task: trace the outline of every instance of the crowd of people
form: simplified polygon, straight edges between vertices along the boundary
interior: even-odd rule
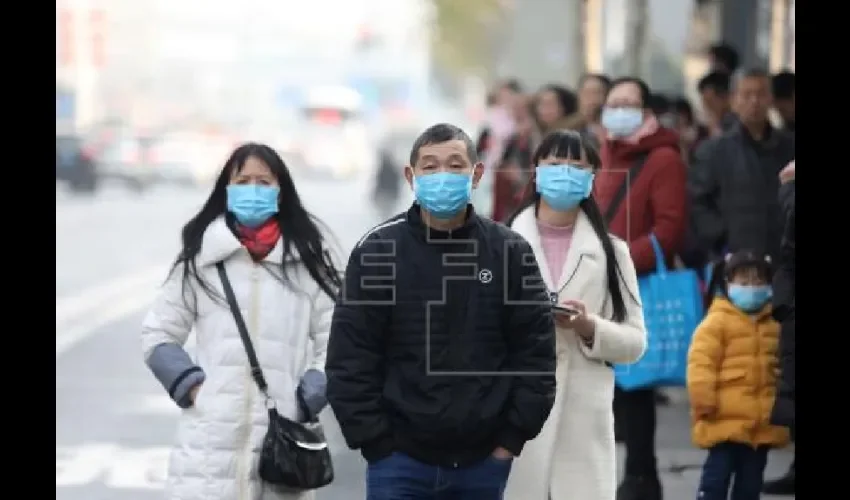
[[[273,149],[261,144],[240,145],[225,164],[206,204],[183,228],[181,249],[167,280],[142,326],[142,340],[147,366],[182,411],[167,481],[168,498],[184,500],[276,500],[313,498],[313,491],[333,480],[331,456],[315,416],[329,403],[348,446],[361,452],[367,463],[367,500],[662,500],[655,446],[657,387],[620,388],[614,368],[638,362],[652,345],[639,281],[662,265],[694,269],[706,282],[708,311],[697,328],[686,360],[694,443],[709,450],[696,497],[705,500],[752,500],[764,490],[793,494],[795,473],[763,485],[767,452],[794,436],[794,214],[793,82],[789,106],[776,105],[777,78],[759,70],[738,70],[725,47],[718,47],[712,72],[700,84],[707,120],[700,123],[686,101],[664,104],[639,77],[584,76],[577,94],[561,85],[549,85],[529,97],[512,81],[497,90],[490,125],[477,145],[464,131],[448,123],[430,126],[413,142],[404,175],[417,200],[408,209],[371,229],[354,245],[344,271],[324,229],[303,206],[287,166]],[[488,166],[497,172],[495,219],[479,215],[470,201]],[[615,443],[618,433],[626,448],[625,479],[617,484]],[[183,346],[192,330],[197,334],[198,355],[189,357]],[[786,121],[775,127],[767,117],[774,105]]]
[[[642,79],[627,77],[613,80],[605,75],[589,74],[580,78],[576,92],[560,84],[550,84],[533,93],[526,93],[515,79],[504,82],[491,94],[491,117],[500,123],[495,128],[486,123],[477,140],[477,151],[495,171],[492,215],[495,220],[508,221],[522,203],[529,180],[535,175],[532,153],[549,131],[562,129],[577,131],[600,152],[600,169],[593,186],[593,195],[604,212],[611,233],[627,241],[638,276],[655,270],[655,258],[649,235],[654,235],[671,264],[693,269],[701,275],[708,291],[709,267],[734,251],[747,250],[779,262],[784,224],[793,205],[795,141],[795,74],[787,70],[773,75],[759,69],[741,69],[737,52],[725,43],[710,48],[711,70],[698,81],[702,120],[686,98],[655,94]],[[655,456],[656,404],[666,399],[653,388],[628,391],[616,389],[615,405],[618,435],[627,449],[626,477],[621,487],[622,499],[655,500],[662,497]],[[795,477],[793,465],[786,475],[764,485],[765,493],[794,494]],[[623,203],[617,191],[629,175],[627,203]],[[705,295],[709,303],[716,289]]]

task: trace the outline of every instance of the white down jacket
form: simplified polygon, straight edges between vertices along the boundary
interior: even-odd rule
[[[249,365],[237,328],[226,303],[215,301],[196,285],[186,293],[187,300],[184,306],[181,269],[177,269],[166,283],[143,324],[142,342],[146,356],[162,343],[184,344],[193,327],[197,336],[197,362],[207,375],[193,407],[182,411],[177,433],[177,442],[171,454],[167,484],[167,498],[174,500],[311,500],[313,493],[282,492],[258,479],[257,471],[259,451],[268,425],[266,405],[249,372]],[[214,264],[223,260],[278,411],[293,420],[297,414],[296,391],[300,378],[310,367],[323,371],[333,304],[295,258],[287,270],[289,286],[272,276],[281,274],[282,242],[259,264],[255,263],[227,226],[223,218],[219,218],[207,228],[197,261],[198,271],[208,284],[224,296]]]

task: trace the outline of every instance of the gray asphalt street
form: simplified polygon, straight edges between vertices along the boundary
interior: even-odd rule
[[[169,449],[179,412],[143,364],[137,337],[143,313],[177,248],[180,227],[198,207],[208,193],[198,190],[163,188],[140,196],[113,188],[91,199],[77,199],[57,192],[56,492],[58,500],[151,500],[160,498]],[[365,182],[349,184],[299,180],[299,191],[307,207],[329,225],[347,251],[375,221]],[[666,500],[683,500],[694,498],[703,453],[690,446],[687,411],[682,401],[661,409],[658,441]],[[323,416],[334,457],[337,477],[333,484],[319,493],[320,500],[354,500],[364,497],[364,463],[359,455],[347,449],[330,412]],[[766,476],[771,478],[784,472],[792,458],[792,451],[785,450],[772,453]]]

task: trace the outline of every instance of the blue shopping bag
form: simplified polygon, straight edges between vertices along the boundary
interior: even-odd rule
[[[684,386],[686,382],[687,355],[692,335],[704,315],[703,300],[697,273],[690,269],[668,270],[663,252],[654,234],[650,236],[656,259],[656,273],[639,278],[638,282],[647,332],[647,348],[642,358],[632,365],[615,365],[615,378],[617,386],[625,390],[663,386]]]

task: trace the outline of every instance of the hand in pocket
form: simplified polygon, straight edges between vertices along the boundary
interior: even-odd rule
[[[198,394],[201,388],[202,384],[199,383],[191,388],[189,394],[192,405],[194,407],[197,400]]]

